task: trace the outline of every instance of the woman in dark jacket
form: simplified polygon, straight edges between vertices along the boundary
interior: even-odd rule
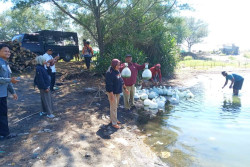
[[[44,66],[46,63],[46,58],[45,58],[42,56],[38,56],[36,59],[37,64],[36,67],[36,74],[35,79],[34,81],[40,91],[41,99],[41,110],[40,115],[48,114],[47,115],[48,118],[52,118],[56,117],[52,114],[52,109],[53,107],[51,94],[50,89],[50,79],[47,71],[44,67]]]
[[[121,91],[122,93],[122,88],[124,89],[127,94],[129,92],[124,84],[123,80],[119,71],[120,65],[120,61],[117,59],[113,59],[111,63],[111,65],[106,73],[106,81],[105,79],[106,85],[106,89],[110,105],[110,115],[112,126],[117,129],[118,129],[121,127],[117,125],[120,124],[120,123],[117,118],[117,110],[119,102],[120,96]]]

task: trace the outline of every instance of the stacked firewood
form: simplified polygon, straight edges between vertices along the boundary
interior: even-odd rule
[[[7,42],[0,42],[0,43],[4,43],[8,45],[10,49],[11,55],[9,59],[9,64],[11,69],[16,72],[21,72],[25,70],[34,68],[35,64],[35,59],[37,55],[29,50],[22,47],[20,42],[14,41],[9,41]]]

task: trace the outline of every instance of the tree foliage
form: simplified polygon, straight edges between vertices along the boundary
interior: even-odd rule
[[[185,25],[187,28],[187,34],[185,38],[184,39],[187,44],[187,46],[189,50],[190,53],[191,51],[191,47],[196,44],[202,42],[203,38],[208,36],[208,25],[204,22],[201,20],[196,20],[196,19],[192,17],[190,18],[186,18],[186,25]]]

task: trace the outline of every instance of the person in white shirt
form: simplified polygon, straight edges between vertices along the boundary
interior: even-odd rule
[[[43,56],[45,57],[47,64],[45,65],[45,69],[47,69],[49,74],[51,78],[51,82],[50,89],[52,91],[54,91],[54,87],[56,78],[56,69],[55,64],[58,60],[59,59],[59,55],[54,58],[53,57],[52,55],[53,51],[50,47],[45,54]]]

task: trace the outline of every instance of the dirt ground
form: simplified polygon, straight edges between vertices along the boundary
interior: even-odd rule
[[[57,63],[57,85],[59,89],[53,94],[54,104],[54,113],[57,118],[51,119],[39,115],[40,107],[40,97],[37,87],[35,90],[33,84],[34,71],[25,74],[21,74],[21,82],[14,86],[20,99],[17,101],[12,100],[10,95],[8,100],[9,112],[9,123],[11,132],[16,133],[18,137],[8,140],[0,141],[0,166],[24,166],[41,167],[45,166],[68,167],[90,166],[99,167],[151,167],[166,166],[155,153],[151,151],[150,147],[144,144],[143,140],[146,136],[141,135],[140,131],[136,125],[138,116],[136,112],[129,114],[122,112],[122,105],[118,108],[118,118],[122,123],[122,128],[118,130],[114,129],[110,124],[109,113],[109,104],[106,96],[104,92],[104,77],[100,76],[96,76],[93,72],[89,72],[83,69],[81,62]],[[204,71],[198,71],[185,69],[178,72],[175,78],[164,83],[168,85],[188,86],[188,82],[192,79],[198,79],[198,76],[208,73],[219,73],[221,69],[212,70],[208,72]],[[95,98],[99,89],[101,99]],[[124,104],[121,99],[120,104]]]
[[[12,139],[0,141],[0,166],[38,166],[77,167],[81,166],[112,167],[142,166],[140,167],[167,166],[150,149],[150,148],[142,142],[145,136],[141,136],[136,124],[136,113],[129,114],[122,112],[122,105],[118,110],[118,117],[122,124],[122,128],[118,130],[114,129],[110,124],[109,113],[109,104],[106,96],[103,91],[104,89],[104,78],[100,76],[96,76],[92,73],[83,70],[82,63],[78,62],[74,63],[61,63],[57,64],[57,69],[58,73],[57,80],[57,85],[59,89],[53,94],[54,104],[54,113],[57,118],[51,119],[39,115],[40,107],[40,97],[37,87],[35,90],[33,84],[34,71],[25,74],[21,74],[21,82],[14,86],[19,97],[18,101],[12,100],[11,95],[8,99],[8,107],[9,125],[12,133],[16,133],[18,137]],[[100,99],[94,98],[100,86]],[[92,101],[94,102],[89,106]]]

